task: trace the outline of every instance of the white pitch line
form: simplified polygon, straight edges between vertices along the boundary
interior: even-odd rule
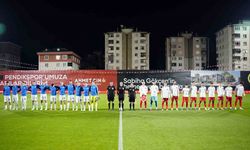
[[[119,122],[119,131],[118,135],[119,133],[118,138],[118,150],[123,150],[123,135],[122,131],[123,133],[122,124],[122,111],[120,111]]]

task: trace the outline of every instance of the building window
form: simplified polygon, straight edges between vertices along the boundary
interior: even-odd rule
[[[62,55],[62,59],[65,60],[67,60],[67,55]]]
[[[61,55],[56,55],[56,60],[60,60],[61,59]]]
[[[182,63],[179,63],[180,68],[182,65]]]
[[[114,34],[113,33],[109,33],[108,36],[110,37],[114,37]]]
[[[197,43],[196,48],[200,48],[200,45],[198,44]]]
[[[141,53],[141,57],[146,57],[146,53]]]
[[[45,67],[48,68],[49,66],[49,64],[47,63],[45,63]]]
[[[44,60],[49,60],[49,55],[44,55]]]
[[[247,46],[247,42],[243,42],[243,46]]]
[[[178,47],[174,44],[170,45],[173,47],[171,48],[175,48]]]
[[[196,51],[197,56],[199,53],[200,55],[200,51]]]
[[[63,63],[63,67],[66,67],[67,64],[65,63]]]
[[[144,59],[142,59],[141,58],[140,63],[146,63],[146,60]]]
[[[179,60],[182,60],[182,57],[179,57]]]
[[[235,41],[234,44],[236,46],[240,46],[240,42],[239,41]]]
[[[146,37],[147,33],[141,33],[141,37]]]
[[[121,42],[118,40],[117,39],[116,44],[119,44]]]
[[[108,44],[114,44],[114,40],[108,40]]]
[[[247,61],[247,57],[243,57],[243,61]]]
[[[138,40],[133,41],[136,43],[138,43]]]
[[[172,63],[172,66],[175,67],[176,67],[176,63]]]
[[[138,57],[138,53],[135,53],[135,57]]]
[[[243,29],[245,32],[247,29],[247,27],[244,26]]]
[[[145,39],[141,39],[140,42],[142,44],[146,43],[146,40]]]
[[[117,58],[120,54],[118,53],[116,53]]]
[[[141,50],[145,50],[145,47],[143,46],[141,46]]]
[[[135,47],[135,50],[138,50],[138,47]]]
[[[116,50],[120,50],[120,47],[116,47]]]
[[[119,63],[119,60],[116,60],[116,63]]]
[[[72,62],[68,62],[68,67],[72,67],[73,65],[73,63]]]
[[[113,54],[109,54],[108,57],[108,63],[113,63],[114,61],[114,55]]]
[[[116,70],[119,70],[120,69],[118,65],[116,68]]]
[[[114,50],[114,47],[113,46],[109,46],[109,50]]]
[[[196,62],[196,67],[199,67],[201,65],[197,63]]]
[[[138,60],[135,60],[136,65],[138,62]]]
[[[180,45],[178,45],[178,48],[182,48],[182,46]]]
[[[236,30],[240,30],[240,26],[235,26],[234,29]]]
[[[247,34],[243,34],[243,38],[247,38]]]
[[[116,34],[116,37],[120,37],[120,34]]]
[[[176,42],[176,38],[171,38],[171,42]]]
[[[56,67],[60,67],[60,63],[56,63]]]

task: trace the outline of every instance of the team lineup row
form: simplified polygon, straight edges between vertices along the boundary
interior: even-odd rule
[[[245,94],[244,88],[242,83],[236,86],[235,92],[229,83],[225,89],[220,83],[216,89],[212,82],[208,88],[202,83],[200,87],[197,87],[195,82],[193,82],[189,89],[188,85],[186,85],[181,90],[179,86],[175,81],[170,87],[166,82],[160,90],[154,81],[151,86],[147,87],[143,81],[137,90],[133,84],[132,82],[127,89],[121,81],[118,86],[117,90],[111,81],[107,89],[108,110],[114,110],[114,101],[116,93],[117,92],[119,103],[119,110],[124,110],[125,91],[128,91],[129,102],[129,106],[130,110],[135,110],[135,103],[136,95],[137,91],[139,92],[140,102],[140,109],[142,109],[144,103],[144,108],[147,109],[147,95],[150,90],[150,105],[149,109],[152,110],[153,103],[155,104],[155,108],[158,109],[158,94],[160,93],[162,101],[162,110],[166,109],[167,110],[169,109],[168,105],[168,101],[171,100],[171,110],[173,110],[173,105],[175,101],[176,107],[175,105],[176,110],[179,110],[178,105],[178,100],[181,92],[182,94],[182,111],[184,107],[188,111],[188,107],[192,109],[193,105],[196,110],[201,110],[201,104],[204,103],[204,109],[207,110],[214,109],[215,96],[217,92],[218,101],[217,104],[217,109],[222,109],[228,108],[228,103],[232,110],[232,98],[234,92],[236,98],[234,108],[236,111],[237,103],[239,102],[241,111],[242,109],[242,101]],[[33,81],[31,86],[27,86],[24,82],[19,87],[14,81],[12,85],[7,81],[3,89],[3,93],[5,106],[4,110],[8,110],[8,105],[10,110],[18,110],[18,97],[19,91],[21,96],[21,109],[26,111],[27,92],[31,91],[32,110],[38,110],[38,90],[40,90],[40,110],[43,110],[43,106],[47,111],[48,107],[47,98],[47,90],[50,91],[50,109],[56,110],[57,95],[57,91],[59,91],[60,110],[70,110],[70,103],[72,106],[72,110],[77,111],[80,104],[80,111],[85,111],[88,104],[88,111],[97,111],[99,95],[98,87],[93,81],[91,85],[86,84],[82,85],[77,81],[75,86],[71,80],[66,87],[62,81],[58,87],[53,84],[49,85],[37,85],[35,81]],[[209,103],[207,108],[206,99],[208,93],[208,99]],[[199,105],[197,109],[197,100],[199,94]],[[224,101],[224,97],[226,97],[226,102],[225,106],[223,105]],[[66,89],[68,92],[66,98]],[[190,106],[188,104],[190,98]]]

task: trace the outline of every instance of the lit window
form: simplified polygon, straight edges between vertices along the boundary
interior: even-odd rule
[[[61,56],[60,55],[56,55],[56,60],[60,60],[61,58]]]
[[[196,48],[200,48],[200,45],[198,44],[197,43]]]

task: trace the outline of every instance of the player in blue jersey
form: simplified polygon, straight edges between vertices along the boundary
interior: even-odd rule
[[[83,94],[84,98],[83,96],[84,106],[83,111],[87,110],[86,109],[86,103],[88,103],[88,107],[90,112],[90,105],[89,96],[90,90],[90,86],[88,86],[88,83],[84,83],[86,84],[83,86]]]
[[[98,88],[96,84],[94,83],[96,82],[92,82],[92,84],[90,88],[91,100],[90,98],[91,104],[91,111],[93,111],[93,107],[95,104],[95,111],[97,111],[98,101],[98,97],[99,99],[98,94]]]
[[[78,105],[80,102],[80,107],[81,111],[83,111],[82,102],[81,95],[82,97],[82,90],[83,92],[82,87],[80,82],[76,82],[77,86],[75,88],[75,92],[76,98],[75,103],[76,101],[76,107],[75,111],[78,111]]]
[[[40,106],[40,110],[43,110],[43,102],[45,106],[45,110],[47,110],[47,92],[46,92],[49,87],[47,84],[42,84],[39,86],[40,92],[40,100],[41,102]]]
[[[65,92],[67,88],[67,86],[65,86],[63,82],[61,82],[59,87],[60,93],[59,97],[60,105],[60,111],[62,111],[62,108],[64,108],[64,112],[66,109],[66,93]],[[63,104],[63,107],[62,106]]]
[[[26,106],[27,96],[28,86],[24,83],[26,82],[23,82],[20,88],[21,92],[21,100],[22,108],[21,106],[22,110],[26,110]]]
[[[74,101],[75,97],[74,99],[74,94],[75,86],[74,86],[72,81],[70,80],[68,85],[67,88],[68,92],[68,96],[67,111],[68,111],[70,106],[70,102],[72,102],[72,106],[73,112],[75,107],[74,104],[75,104]]]
[[[49,86],[50,94],[50,110],[52,110],[53,109],[53,105],[54,105],[54,110],[56,110],[56,97],[58,88],[53,84],[51,84],[50,88]]]
[[[32,84],[29,89],[30,89],[31,93],[32,107],[32,111],[36,108],[37,111],[38,109],[38,103],[37,92],[39,88],[39,84],[38,86],[34,80],[32,83]]]
[[[10,97],[11,90],[10,83],[7,81],[4,86],[3,89],[3,93],[5,106],[5,110],[7,110],[8,109],[8,105],[9,103],[9,110],[11,110],[11,95]]]
[[[20,88],[16,83],[15,81],[11,87],[12,92],[12,96],[13,110],[18,110],[18,102],[19,98],[18,97],[18,93],[20,90],[19,91]]]

